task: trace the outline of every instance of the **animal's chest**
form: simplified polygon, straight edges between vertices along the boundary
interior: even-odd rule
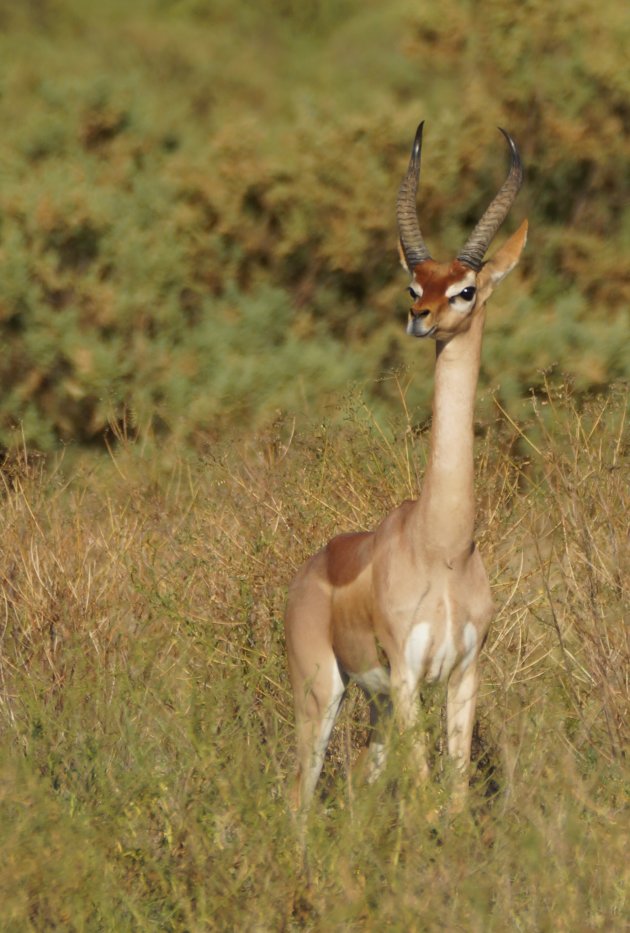
[[[413,679],[431,682],[446,681],[455,668],[465,670],[480,651],[493,612],[487,576],[479,558],[474,565],[456,569],[446,566],[433,568],[432,572],[391,574],[388,585],[382,589],[378,613],[378,638],[391,646],[390,651],[402,658]]]
[[[449,599],[445,598],[442,612],[414,622],[409,631],[404,644],[404,655],[406,666],[415,680],[424,680],[430,683],[445,681],[456,667],[465,670],[479,651],[480,643],[479,633],[472,621],[463,616],[456,620]]]

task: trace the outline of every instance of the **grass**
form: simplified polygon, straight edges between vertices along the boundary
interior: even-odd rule
[[[420,791],[405,765],[405,747],[397,748],[382,783],[359,788],[347,775],[366,730],[362,698],[352,694],[335,734],[308,834],[308,866],[302,866],[286,804],[286,788],[293,766],[292,710],[286,673],[281,621],[287,581],[303,558],[336,531],[369,526],[417,487],[425,453],[425,436],[401,413],[385,432],[361,404],[348,404],[345,418],[320,427],[280,421],[264,435],[208,448],[201,457],[145,436],[112,439],[111,457],[49,468],[29,453],[6,462],[2,472],[4,528],[0,565],[3,665],[0,686],[0,839],[5,856],[0,884],[3,930],[372,930],[623,930],[627,920],[627,630],[627,476],[626,391],[614,389],[579,408],[567,389],[532,400],[521,428],[502,418],[478,431],[479,538],[499,608],[484,655],[470,812],[430,829],[423,814],[446,799],[449,772],[442,755],[441,695],[426,695],[427,725],[432,735],[434,782]]]

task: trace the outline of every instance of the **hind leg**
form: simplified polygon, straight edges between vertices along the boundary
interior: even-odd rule
[[[294,808],[304,811],[308,808],[320,773],[329,739],[339,708],[345,687],[333,649],[331,638],[331,605],[330,590],[324,579],[323,557],[320,552],[304,566],[290,588],[285,619],[285,630],[289,671],[294,698],[297,740],[297,777],[294,795]]]
[[[294,807],[299,810],[307,810],[311,802],[322,767],[331,732],[334,725],[345,690],[344,684],[333,654],[329,670],[320,672],[316,675],[314,683],[305,685],[304,695],[295,697],[298,768],[294,800]]]
[[[392,705],[388,694],[369,695],[370,729],[370,737],[367,751],[366,778],[369,784],[373,782],[381,775],[386,763],[388,732],[391,728]]]

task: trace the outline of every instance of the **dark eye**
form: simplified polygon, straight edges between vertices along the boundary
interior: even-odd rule
[[[410,288],[409,286],[408,291],[409,293],[412,298],[412,299],[416,300],[418,296],[417,295],[411,286]]]
[[[466,301],[471,301],[475,295],[477,289],[473,286],[469,286],[464,289],[460,292],[458,297],[462,298]]]

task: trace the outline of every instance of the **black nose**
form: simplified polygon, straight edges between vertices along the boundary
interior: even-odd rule
[[[417,311],[412,308],[410,311],[411,315],[414,320],[418,320],[426,317],[430,314],[430,310],[423,310]]]

